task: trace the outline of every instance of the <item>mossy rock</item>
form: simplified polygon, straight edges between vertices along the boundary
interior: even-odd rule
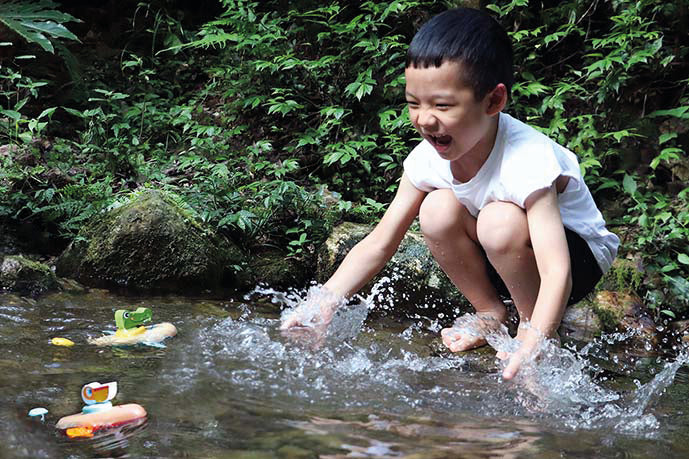
[[[616,258],[610,268],[599,282],[597,286],[597,290],[606,290],[624,293],[632,293],[636,292],[644,278],[644,274],[640,259],[624,258]]]
[[[243,261],[241,252],[231,243],[222,239],[199,223],[191,212],[185,208],[169,193],[153,190],[134,193],[128,203],[93,218],[80,232],[78,236],[58,259],[56,266],[58,275],[74,278],[89,286],[171,291],[195,291],[229,286],[235,280],[231,267],[241,265]]]
[[[302,286],[308,282],[312,271],[299,260],[289,257],[281,250],[276,249],[274,250],[266,250],[253,254],[251,258],[247,263],[247,273],[240,274],[241,282],[244,287],[252,288],[259,284],[264,284],[273,288],[282,289],[291,287]]]
[[[457,315],[454,310],[458,307],[463,312],[473,311],[470,304],[450,281],[434,259],[427,247],[420,232],[408,231],[401,243],[396,253],[384,268],[368,285],[363,288],[361,293],[368,294],[374,286],[386,277],[386,284],[382,287],[383,306],[393,304],[395,310],[428,315],[428,309],[434,310],[433,315],[442,312]],[[317,281],[324,282],[333,274],[348,252],[372,230],[372,226],[348,222],[345,222],[334,228],[332,233],[319,252],[317,267]]]
[[[56,276],[50,268],[45,264],[33,261],[19,255],[9,255],[0,258],[0,290],[16,293],[22,295],[35,296],[53,290],[59,289],[58,281]]]
[[[646,307],[637,295],[631,293],[602,290],[596,293],[589,303],[600,320],[604,331],[611,332],[633,332],[630,338],[630,347],[645,351],[653,351],[658,349],[660,337],[656,326]]]

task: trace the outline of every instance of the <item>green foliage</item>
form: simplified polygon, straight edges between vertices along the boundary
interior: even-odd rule
[[[19,35],[28,42],[37,44],[47,52],[54,53],[54,47],[51,40],[60,39],[74,40],[78,41],[77,37],[65,27],[64,23],[73,21],[82,22],[72,16],[54,9],[57,5],[53,1],[47,0],[32,1],[6,0],[0,4],[0,22]]]
[[[38,90],[48,83],[40,81],[36,81],[9,67],[0,67],[0,116],[5,117],[0,119],[0,135],[14,142],[28,142],[32,139],[42,134],[57,107],[44,108],[39,115],[30,119],[23,117],[21,112],[27,103],[38,98]]]
[[[432,15],[458,3],[417,0],[377,0],[346,2],[223,0],[223,13],[191,34],[174,11],[157,6],[160,2],[139,3],[119,57],[90,67],[91,80],[81,99],[56,103],[43,103],[51,78],[28,78],[26,68],[37,59],[15,57],[13,64],[0,67],[0,137],[12,147],[0,152],[0,216],[39,220],[72,237],[84,221],[135,190],[147,187],[168,189],[201,220],[253,251],[278,247],[291,257],[308,261],[335,221],[342,218],[368,222],[378,219],[395,190],[404,159],[419,138],[410,124],[403,96],[405,50],[418,26]],[[588,185],[603,208],[609,210],[611,227],[623,236],[622,253],[640,254],[648,271],[639,290],[657,310],[684,317],[689,303],[688,193],[689,43],[687,35],[689,3],[652,0],[596,2],[577,0],[539,3],[515,0],[486,5],[510,33],[514,41],[516,80],[508,110],[577,153]],[[50,20],[59,25],[74,19],[56,12],[51,1],[1,3],[0,11],[36,12],[10,28],[40,32],[38,21]],[[64,32],[32,37],[39,46],[70,38]]]
[[[401,169],[401,163],[415,135],[408,120],[403,97],[403,71],[406,46],[414,31],[410,24],[412,18],[434,7],[432,2],[410,1],[367,1],[350,5],[334,3],[323,5],[316,2],[303,2],[292,5],[282,14],[280,1],[259,2],[226,0],[224,4],[226,10],[220,19],[210,22],[200,31],[198,39],[184,46],[207,48],[222,47],[227,61],[213,71],[213,75],[225,89],[226,110],[237,113],[244,112],[246,118],[261,119],[264,140],[269,142],[280,161],[295,161],[317,182],[332,181],[345,197],[359,201],[366,196],[389,198]]]
[[[621,252],[640,253],[649,273],[659,273],[662,285],[646,287],[663,292],[663,300],[652,306],[670,313],[684,311],[689,305],[689,289],[685,280],[689,275],[688,254],[687,183],[687,130],[684,124],[689,116],[686,97],[687,54],[689,47],[686,36],[688,2],[629,1],[595,2],[572,0],[555,4],[548,8],[538,9],[525,1],[516,0],[487,6],[500,18],[510,32],[515,44],[517,80],[510,109],[577,154],[587,183],[601,203],[617,201],[621,211],[618,218],[609,220],[614,230],[617,225],[625,236]]]

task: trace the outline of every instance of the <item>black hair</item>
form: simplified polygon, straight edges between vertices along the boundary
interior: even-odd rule
[[[471,8],[457,8],[438,14],[425,23],[415,35],[408,49],[406,67],[439,67],[446,61],[462,63],[464,72],[460,77],[473,89],[476,99],[480,100],[500,83],[505,84],[509,96],[513,81],[513,58],[511,41],[506,32],[498,22],[485,12]]]

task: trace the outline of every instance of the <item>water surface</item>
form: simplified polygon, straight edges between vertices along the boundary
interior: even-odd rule
[[[441,322],[432,317],[400,320],[376,313],[365,321],[367,305],[355,307],[335,320],[331,335],[322,340],[287,337],[279,332],[280,306],[269,302],[277,296],[267,293],[222,300],[170,297],[123,297],[95,290],[87,294],[58,294],[32,300],[0,295],[0,423],[0,457],[202,457],[206,458],[395,457],[443,458],[448,457],[689,457],[688,376],[684,355],[636,356],[624,352],[624,337],[605,337],[592,343],[568,343],[569,349],[545,348],[543,359],[515,383],[501,381],[501,368],[490,347],[456,356],[443,350],[438,337]],[[91,381],[118,381],[119,391],[115,403],[140,403],[149,413],[146,423],[105,432],[92,439],[70,440],[53,428],[58,418],[81,410],[80,388]],[[168,347],[100,348],[86,344],[87,339],[114,327],[114,310],[141,306],[152,307],[154,322],[170,321],[178,327],[179,335],[165,342]],[[41,405],[49,410],[45,423],[28,420],[28,410]],[[67,337],[78,344],[70,348],[52,346],[51,337]]]

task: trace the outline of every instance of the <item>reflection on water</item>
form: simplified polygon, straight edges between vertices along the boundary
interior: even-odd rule
[[[274,300],[289,308],[298,305],[301,292],[286,294],[262,289],[245,299],[219,301],[170,297],[124,298],[97,291],[83,295],[55,295],[31,301],[9,296],[0,296],[0,431],[4,433],[0,457],[238,457],[246,455],[253,457],[558,457],[655,456],[661,444],[666,457],[687,455],[682,439],[689,433],[689,421],[681,409],[688,397],[685,353],[668,361],[627,357],[618,345],[624,337],[606,337],[588,345],[561,348],[544,341],[540,359],[528,366],[517,382],[503,383],[494,351],[488,348],[454,356],[439,347],[438,322],[434,317],[395,321],[386,317],[365,321],[368,311],[376,306],[370,300],[355,302],[336,315],[327,336],[294,338],[278,331],[280,310],[270,303]],[[120,390],[115,403],[139,403],[150,413],[146,424],[124,426],[91,439],[69,440],[52,428],[59,417],[81,410],[79,390],[85,382],[118,380]],[[165,348],[98,348],[85,343],[112,326],[115,309],[152,307],[155,322],[170,321],[180,330]],[[515,344],[501,329],[491,331],[488,342],[497,349]],[[37,405],[49,408],[45,424],[27,419],[26,412]],[[77,344],[72,348],[50,346],[51,337],[67,337]],[[471,316],[464,323],[471,328]]]

